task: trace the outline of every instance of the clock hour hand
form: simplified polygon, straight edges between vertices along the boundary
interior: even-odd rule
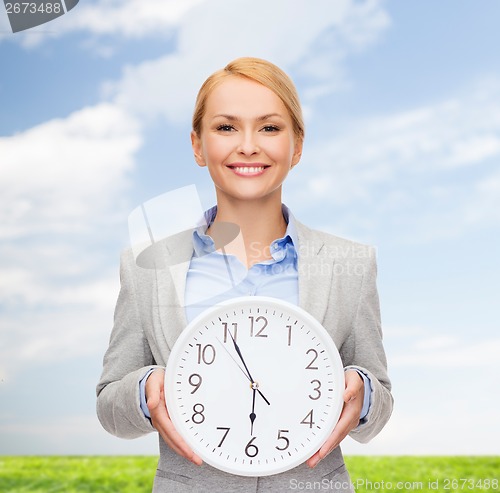
[[[257,391],[261,396],[265,402],[269,405],[270,405],[270,402],[268,400],[263,394],[260,390],[261,389],[256,389]]]
[[[238,345],[235,340],[230,331],[228,330],[230,336],[233,342],[234,347],[243,364],[245,369],[246,369],[247,375],[252,385],[252,388],[257,391],[268,405],[270,405],[270,402],[268,400],[262,393],[258,388],[258,384],[255,381],[251,375],[245,362],[241,352]]]
[[[256,418],[255,409],[255,402],[256,390],[254,387],[252,391],[253,392],[252,401],[252,411],[249,416],[250,417],[251,425],[251,436],[253,436],[253,425]]]

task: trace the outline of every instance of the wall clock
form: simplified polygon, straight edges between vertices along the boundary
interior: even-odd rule
[[[176,429],[197,454],[207,463],[228,473],[247,476],[264,476],[282,472],[301,464],[314,454],[328,438],[338,420],[343,404],[342,396],[345,384],[343,366],[334,342],[321,324],[301,308],[275,298],[252,296],[246,296],[232,299],[209,308],[190,323],[178,338],[169,357],[165,375],[165,392],[167,408]]]

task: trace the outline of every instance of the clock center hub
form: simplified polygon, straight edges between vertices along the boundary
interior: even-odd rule
[[[257,390],[259,387],[259,386],[258,382],[253,382],[250,384],[250,388],[253,390]]]

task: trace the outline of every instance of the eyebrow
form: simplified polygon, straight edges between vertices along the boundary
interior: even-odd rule
[[[264,121],[272,117],[278,117],[282,119],[284,119],[282,115],[278,113],[270,113],[272,114],[268,114],[257,117],[255,120],[259,122]],[[225,114],[216,114],[218,115],[214,115],[213,119],[220,117],[220,118],[224,118],[230,121],[238,121],[242,120],[238,117],[233,115]]]

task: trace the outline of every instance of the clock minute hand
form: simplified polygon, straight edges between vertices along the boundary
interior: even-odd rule
[[[245,362],[241,352],[238,345],[232,335],[230,331],[228,330],[236,351],[242,362],[247,373],[248,377],[253,384],[254,380],[250,373],[248,368]]]
[[[243,357],[238,345],[235,340],[230,331],[229,329],[228,331],[230,336],[233,342],[235,349],[243,364],[252,385],[252,388],[257,391],[268,405],[270,405],[270,403],[268,400],[258,388],[254,388],[255,381],[251,375]]]

